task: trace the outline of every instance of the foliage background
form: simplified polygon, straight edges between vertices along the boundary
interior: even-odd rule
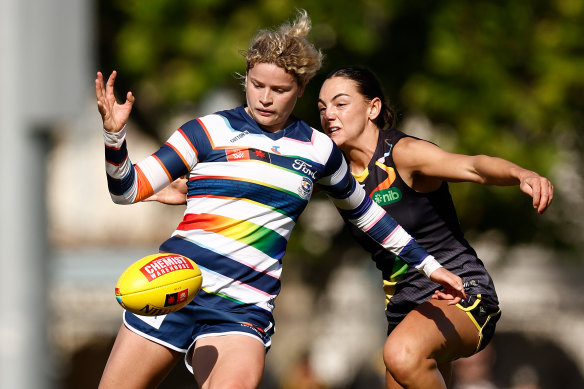
[[[422,118],[432,130],[428,136],[450,151],[501,156],[551,178],[556,186],[555,205],[543,217],[534,212],[527,197],[518,190],[465,184],[451,185],[464,230],[471,236],[496,230],[506,244],[533,243],[569,250],[582,249],[582,173],[584,90],[584,2],[577,0],[535,0],[529,1],[479,0],[471,2],[454,1],[328,0],[317,1],[257,0],[242,2],[223,0],[139,0],[98,2],[99,68],[108,74],[113,68],[119,71],[117,91],[132,90],[137,98],[132,118],[144,132],[161,141],[166,137],[169,118],[180,113],[192,112],[211,90],[234,90],[243,99],[243,93],[235,74],[244,71],[244,62],[239,50],[245,50],[250,39],[259,28],[271,28],[295,17],[295,8],[307,9],[313,23],[311,38],[325,54],[325,65],[296,106],[296,114],[318,129],[319,125],[315,101],[324,75],[334,68],[344,65],[364,65],[376,72],[400,118],[398,126],[406,132],[409,118]],[[290,243],[292,253],[314,263],[326,254],[308,251],[294,239]],[[347,240],[338,238],[333,248],[342,251]]]

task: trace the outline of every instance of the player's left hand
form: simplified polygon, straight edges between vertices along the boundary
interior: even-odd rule
[[[466,297],[466,295],[461,278],[453,273],[442,267],[432,272],[429,279],[443,286],[443,290],[437,290],[431,298],[435,299],[449,300],[448,305],[452,305],[456,304]]]
[[[534,172],[530,171],[520,177],[520,189],[525,193],[531,196],[533,200],[533,206],[540,215],[548,208],[552,201],[554,188],[551,182],[546,178],[541,176]]]

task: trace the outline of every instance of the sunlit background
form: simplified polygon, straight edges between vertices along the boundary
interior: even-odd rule
[[[573,389],[584,387],[584,180],[584,3],[580,0],[503,1],[279,0],[228,1],[224,0],[99,0],[0,0],[0,44],[1,222],[0,289],[3,300],[0,322],[0,388],[11,389],[96,388],[122,316],[113,292],[117,277],[129,263],[156,251],[180,220],[184,208],[151,203],[122,206],[111,203],[106,183],[101,126],[93,89],[96,70],[120,72],[116,84],[120,97],[129,89],[137,96],[128,133],[129,154],[135,162],[153,152],[180,124],[199,115],[242,104],[244,96],[236,74],[245,72],[242,54],[257,29],[275,27],[295,17],[297,8],[307,9],[314,25],[310,37],[325,54],[325,65],[296,106],[296,114],[318,129],[316,97],[325,73],[341,65],[363,65],[375,70],[399,116],[398,129],[433,141],[449,151],[501,156],[550,178],[556,189],[553,207],[539,216],[518,188],[484,187],[471,184],[451,184],[462,227],[494,278],[503,312],[493,344],[476,358],[458,361],[454,377],[458,389],[481,381],[492,388]],[[316,196],[299,222],[284,259],[283,290],[275,309],[277,331],[268,358],[262,388],[383,388],[384,371],[381,355],[386,326],[380,273],[344,229],[340,218],[325,198]],[[193,378],[180,363],[160,388],[193,388]]]

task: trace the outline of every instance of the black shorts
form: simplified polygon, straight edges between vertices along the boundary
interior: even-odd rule
[[[479,341],[474,354],[484,349],[494,336],[496,324],[502,314],[496,299],[488,295],[476,294],[478,295],[470,295],[455,306],[466,312],[477,328],[479,332]]]
[[[483,294],[475,294],[471,295],[467,294],[467,297],[459,302],[456,307],[467,313],[468,316],[475,325],[479,333],[479,340],[476,348],[473,354],[477,353],[486,347],[493,337],[495,332],[496,324],[501,315],[501,311],[498,305],[498,301],[494,296]],[[402,319],[396,322],[388,320],[388,327],[387,336],[395,329]],[[407,313],[416,308],[411,307]],[[404,312],[403,316],[407,315]]]

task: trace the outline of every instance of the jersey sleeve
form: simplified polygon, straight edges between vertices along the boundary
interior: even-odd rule
[[[327,163],[326,175],[318,181],[319,186],[324,190],[335,205],[344,219],[349,221],[368,235],[387,250],[398,256],[412,266],[425,266],[429,262],[435,262],[434,258],[409,235],[384,209],[374,202],[367,196],[365,191],[351,174],[345,157],[337,147],[333,147],[331,155]]]
[[[198,161],[198,154],[191,135],[187,134],[186,127],[191,133],[196,125],[197,121],[192,121],[175,131],[167,141],[154,153],[138,163],[134,164],[130,160],[127,149],[125,127],[118,133],[104,131],[106,172],[108,187],[112,200],[118,204],[131,204],[144,200],[168,185],[177,178],[187,174]]]

